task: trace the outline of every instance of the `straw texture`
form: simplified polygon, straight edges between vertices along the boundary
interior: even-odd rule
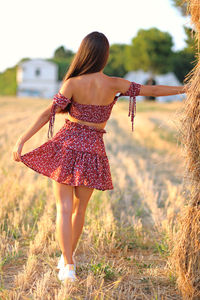
[[[180,136],[181,144],[183,148],[185,156],[185,172],[184,176],[185,184],[189,185],[190,191],[190,198],[187,206],[183,207],[177,218],[177,231],[174,235],[174,240],[171,258],[171,262],[175,268],[177,276],[177,285],[182,294],[183,299],[200,299],[200,63],[199,54],[200,20],[200,0],[190,0],[187,7],[191,17],[191,21],[195,31],[195,37],[198,47],[197,46],[196,64],[192,71],[186,76],[185,81],[188,87],[187,96],[183,104],[183,109],[180,121]]]

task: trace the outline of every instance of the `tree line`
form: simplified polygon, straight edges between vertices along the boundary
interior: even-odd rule
[[[184,26],[186,37],[185,41],[186,45],[183,49],[177,51],[173,51],[173,47],[174,45],[172,36],[167,32],[163,32],[154,27],[146,30],[140,29],[135,37],[131,39],[131,44],[112,44],[110,47],[110,53],[108,62],[104,70],[105,74],[112,76],[123,77],[128,71],[136,70],[151,71],[152,74],[164,74],[169,72],[173,72],[181,83],[183,83],[185,77],[191,70],[197,62],[197,57],[195,53],[197,52],[197,46],[192,34],[192,30],[190,27]],[[62,80],[75,54],[71,50],[65,49],[65,46],[61,46],[54,51],[54,56],[51,60],[58,64],[59,68],[59,80]],[[187,3],[180,0],[170,0],[174,6],[178,8],[184,16],[187,14]]]
[[[151,71],[152,74],[164,74],[169,72],[173,72],[181,83],[183,83],[185,77],[195,65],[197,60],[196,54],[197,50],[196,42],[192,36],[192,28],[184,26],[186,37],[185,41],[186,45],[183,49],[176,51],[173,50],[173,38],[168,32],[164,32],[154,27],[149,29],[140,29],[135,37],[132,39],[130,44],[121,44],[117,43],[110,46],[110,53],[108,62],[104,70],[104,73],[110,76],[124,77],[127,72],[137,70]],[[52,58],[46,60],[51,61],[58,65],[58,80],[61,81],[66,73],[69,66],[75,54],[72,50],[66,48],[62,45],[55,50]],[[6,71],[0,74],[0,95],[15,95],[17,87],[16,78],[16,73],[17,65],[12,68],[7,69]],[[181,5],[181,0],[171,0],[175,6],[181,8],[182,14],[186,14],[186,7]],[[28,59],[22,59],[19,63],[23,61]]]
[[[142,29],[138,30],[137,36],[133,38],[131,44],[112,44],[110,47],[110,53],[108,62],[104,70],[104,73],[111,76],[123,77],[128,72],[134,70],[139,70],[150,71],[154,74],[164,74],[170,72],[174,72],[179,81],[182,83],[186,75],[193,67],[195,60],[195,45],[191,35],[191,30],[185,27],[185,31],[187,36],[186,45],[183,50],[173,51],[173,45],[174,47],[172,36],[167,32],[163,32],[156,28],[151,28],[146,30]],[[64,48],[66,47],[62,46],[55,50],[54,57],[50,60],[59,65],[59,80],[61,80],[66,72],[75,54],[70,50]]]

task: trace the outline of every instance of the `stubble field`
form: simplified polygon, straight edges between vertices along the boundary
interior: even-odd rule
[[[61,253],[55,234],[56,218],[56,208],[51,179],[35,172],[20,162],[15,162],[12,158],[12,149],[18,137],[36,118],[49,104],[51,100],[39,99],[18,99],[14,97],[0,97],[0,179],[1,183],[0,196],[0,269],[1,273],[0,286],[0,299],[39,299],[43,300],[84,299],[182,299],[176,287],[176,275],[170,262],[171,248],[175,240],[177,214],[187,201],[189,192],[183,181],[184,167],[183,151],[178,138],[178,128],[179,124],[177,112],[183,106],[182,102],[162,103],[138,102],[135,123],[135,131],[131,132],[131,123],[128,114],[128,100],[118,100],[113,109],[111,117],[107,124],[104,138],[111,169],[114,187],[113,191],[101,191],[95,190],[87,208],[85,223],[82,235],[76,253],[78,283],[71,286],[65,287],[58,281],[56,266]],[[22,154],[32,150],[47,141],[48,123],[30,139],[24,146]],[[54,135],[63,124],[66,116],[56,115]]]

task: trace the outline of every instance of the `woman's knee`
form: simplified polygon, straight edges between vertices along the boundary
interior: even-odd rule
[[[75,210],[74,208],[73,214],[78,216],[78,218],[84,218],[85,217],[86,207],[82,207],[78,206]]]
[[[60,204],[60,203],[56,205],[57,216],[58,215],[62,215],[66,217],[71,217],[73,212],[73,211],[72,207],[67,206],[63,204]]]

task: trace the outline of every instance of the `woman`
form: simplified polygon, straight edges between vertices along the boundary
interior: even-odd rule
[[[185,86],[155,86],[143,85],[120,78],[106,76],[103,71],[109,57],[109,43],[104,34],[97,32],[92,32],[84,38],[63,81],[60,91],[54,96],[53,101],[43,112],[32,126],[19,137],[13,150],[13,159],[18,162],[20,161],[37,172],[53,179],[53,187],[56,200],[57,214],[56,227],[58,239],[62,252],[58,266],[59,270],[58,278],[64,282],[77,280],[75,269],[74,252],[83,228],[86,209],[94,189],[104,190],[113,189],[109,163],[106,153],[103,139],[104,129],[111,113],[113,105],[117,102],[118,97],[123,95],[130,96],[129,105],[129,117],[131,114],[132,130],[136,106],[136,96],[160,96],[180,94],[185,92]],[[39,147],[23,155],[21,153],[24,143],[34,135],[42,127],[49,121],[48,138],[51,134],[50,139]],[[65,113],[68,112],[68,117],[62,127],[53,138],[53,125],[56,113]]]

